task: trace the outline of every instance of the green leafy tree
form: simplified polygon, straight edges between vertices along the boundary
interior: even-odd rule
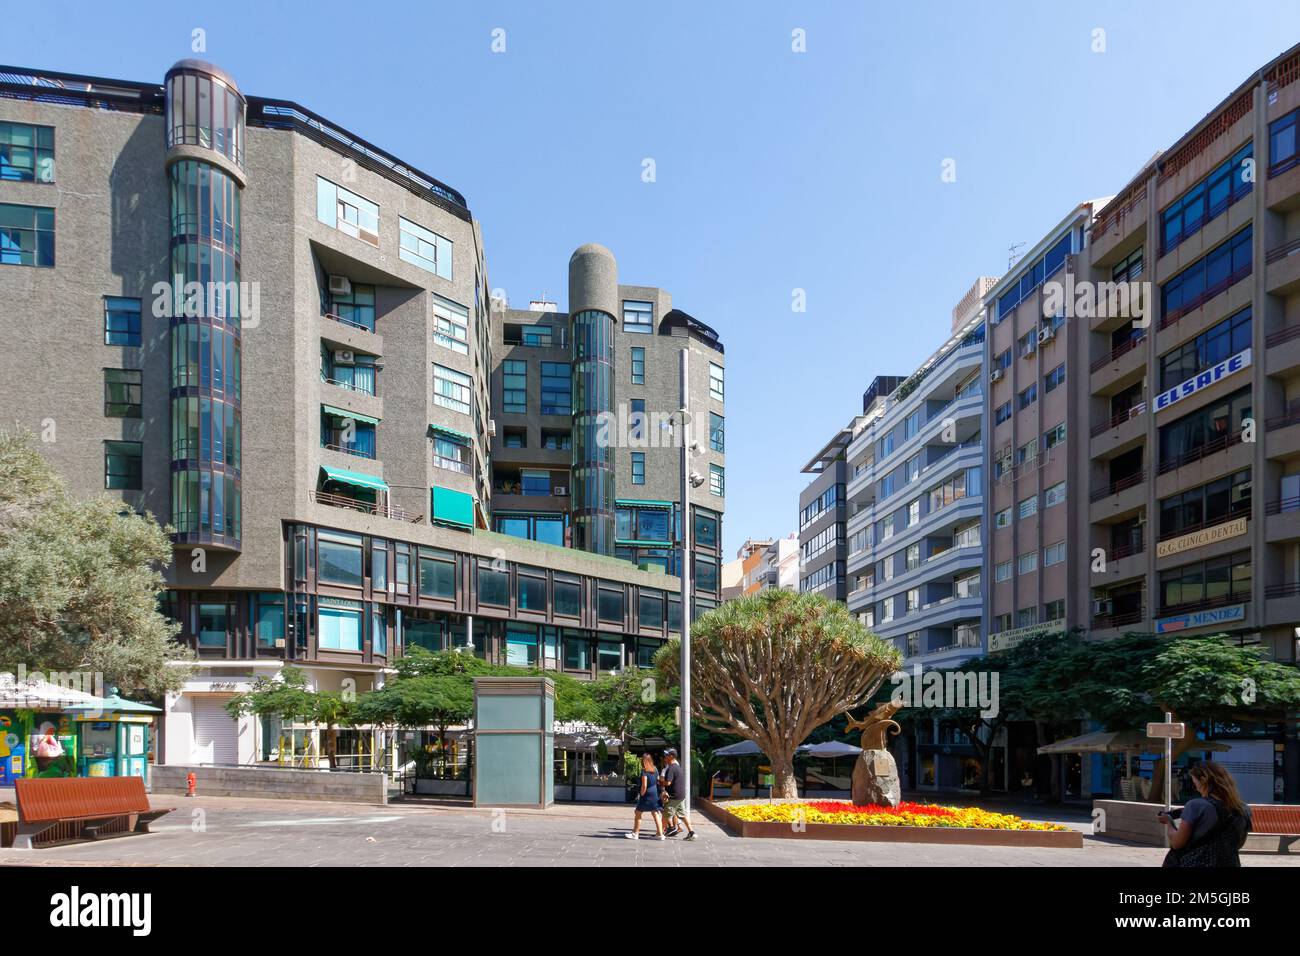
[[[76,672],[102,674],[106,683],[154,698],[182,686],[188,670],[174,664],[194,659],[191,653],[173,640],[179,628],[158,612],[158,594],[165,587],[161,571],[173,558],[167,532],[148,514],[139,514],[107,494],[87,500],[74,499],[29,432],[0,432],[0,669],[9,671]]]
[[[447,733],[451,727],[468,724],[473,715],[473,691],[471,683],[464,674],[446,673],[420,673],[413,676],[399,676],[379,689],[360,695],[353,715],[357,723],[412,728],[435,727],[443,754],[447,753]]]
[[[798,796],[793,764],[796,748],[821,724],[870,698],[902,661],[898,651],[864,628],[841,603],[813,594],[771,589],[731,601],[702,616],[692,627],[691,715],[709,729],[754,741],[770,760],[774,775],[773,795],[782,799]],[[661,648],[654,661],[670,683],[679,681],[679,642],[673,641]]]

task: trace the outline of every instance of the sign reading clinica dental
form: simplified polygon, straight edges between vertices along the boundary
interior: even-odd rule
[[[1159,412],[1209,386],[1250,366],[1252,358],[1251,349],[1247,348],[1188,379],[1180,384],[1157,395],[1155,402],[1155,410]]]

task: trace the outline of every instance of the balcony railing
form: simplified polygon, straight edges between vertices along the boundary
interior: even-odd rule
[[[1278,330],[1270,334],[1266,338],[1266,346],[1271,347],[1283,344],[1300,336],[1300,324]]]
[[[1109,352],[1095,360],[1091,363],[1090,371],[1095,373],[1115,361],[1123,355],[1139,346],[1146,338],[1146,331],[1142,330],[1134,334],[1127,340],[1116,346]]]
[[[354,383],[347,382],[339,380],[322,375],[322,382],[360,394],[375,396],[376,392],[373,387],[368,388],[359,386]]]
[[[1145,608],[1137,608],[1137,609],[1093,616],[1092,621],[1092,629],[1104,629],[1132,625],[1141,622],[1145,617]]]
[[[387,506],[328,492],[312,491],[308,495],[317,503],[411,523],[422,523],[423,516],[391,505]]]
[[[1300,496],[1291,496],[1280,500],[1266,503],[1265,510],[1266,515],[1275,515],[1296,510],[1300,510]]]
[[[1160,463],[1158,473],[1163,474],[1183,466],[1200,460],[1209,455],[1217,453],[1242,441],[1242,432],[1238,431],[1234,433],[1227,433],[1217,438],[1211,440],[1189,451]]]
[[[1095,503],[1141,483],[1146,480],[1146,471],[1144,469],[1124,477],[1092,491],[1090,501]]]
[[[322,447],[328,450],[334,451],[369,460],[375,460],[376,456],[374,452],[363,449],[356,446],[335,441],[327,441],[322,443]]]
[[[1266,262],[1270,264],[1286,258],[1300,250],[1300,237],[1299,237],[1272,249],[1266,253]]]
[[[335,313],[329,312],[324,312],[324,317],[349,327],[370,333],[374,333],[375,329],[351,319],[345,318]]]
[[[1132,406],[1125,411],[1117,413],[1107,420],[1094,424],[1091,429],[1091,436],[1096,437],[1110,430],[1118,427],[1128,421],[1146,412],[1146,402],[1142,401]]]
[[[1218,608],[1234,604],[1249,602],[1252,593],[1249,587],[1214,597],[1179,603],[1162,607],[1160,611],[1161,616],[1174,615]]]
[[[1120,205],[1113,200],[1114,208],[1106,207],[1090,228],[1090,233],[1094,238],[1098,238],[1111,229],[1118,227],[1125,217],[1142,207],[1145,202],[1147,193],[1145,183],[1139,187]]]
[[[1143,553],[1145,549],[1145,542],[1140,536],[1137,540],[1111,548],[1109,555],[1110,560],[1115,561]]]
[[[1290,404],[1287,409],[1283,414],[1266,419],[1266,429],[1280,429],[1300,422],[1300,400]]]
[[[1265,588],[1265,595],[1266,599],[1288,597],[1292,597],[1300,595],[1300,582],[1291,582],[1277,585],[1272,585]]]
[[[1192,299],[1180,307],[1162,316],[1158,328],[1162,330],[1179,321],[1183,317],[1201,306],[1251,274],[1252,266],[1247,265],[1219,281],[1208,287]]]

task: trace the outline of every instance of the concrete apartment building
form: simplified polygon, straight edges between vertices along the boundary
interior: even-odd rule
[[[75,495],[112,494],[176,529],[164,607],[201,663],[182,691],[166,700],[159,762],[231,764],[265,757],[279,732],[310,738],[314,728],[273,728],[225,714],[228,697],[292,663],[321,690],[378,687],[406,647],[464,648],[484,657],[586,676],[644,663],[680,624],[678,449],[607,441],[600,428],[624,401],[667,411],[678,407],[678,350],[690,348],[694,469],[705,479],[690,498],[699,610],[716,603],[724,494],[722,346],[713,330],[672,307],[661,290],[618,285],[614,256],[599,246],[583,246],[569,262],[569,314],[499,311],[490,303],[481,229],[458,191],[296,103],[244,95],[234,79],[212,64],[185,59],[152,84],[0,67],[0,294],[15,313],[58,318],[27,324],[25,346],[0,355],[11,422],[34,431]]]
[[[982,432],[986,374],[984,366],[985,316],[980,294],[987,283],[982,279],[954,310],[950,338],[904,381],[876,380],[864,398],[864,413],[846,449],[848,607],[868,626],[901,649],[907,668],[918,662],[927,668],[949,666],[983,653],[982,596],[984,469]]]
[[[982,294],[988,317],[986,343],[988,367],[986,502],[990,522],[987,543],[985,628],[990,652],[1004,651],[1030,636],[1062,632],[1071,625],[1086,626],[1086,613],[1077,613],[1074,584],[1085,565],[1076,559],[1082,552],[1070,546],[1070,533],[1081,496],[1070,492],[1071,477],[1077,473],[1077,459],[1086,446],[1072,432],[1080,420],[1077,395],[1068,386],[1075,380],[1078,349],[1071,343],[1075,322],[1060,308],[1045,316],[1044,290],[1080,272],[1079,264],[1097,203],[1085,202],[1075,208],[1027,251],[1000,280],[991,281]]]
[[[798,537],[793,533],[787,537],[775,539],[747,539],[738,550],[736,559],[728,564],[738,565],[736,581],[731,597],[755,594],[764,589],[799,590],[800,550]]]
[[[845,492],[847,477],[846,450],[853,434],[851,422],[849,427],[839,429],[800,471],[814,476],[800,494],[798,534],[800,556],[798,589],[803,592],[816,591],[833,600],[847,601],[846,567],[847,549],[847,500]]]
[[[1300,609],[1300,260],[1300,148],[1300,49],[1297,45],[1250,76],[1189,131],[1146,165],[1099,214],[1092,225],[1087,274],[1094,282],[1128,279],[1151,283],[1146,325],[1126,313],[1094,315],[1079,323],[1091,373],[1074,381],[1090,443],[1077,462],[1078,483],[1091,491],[1088,510],[1080,509],[1075,534],[1086,546],[1106,553],[1105,569],[1077,577],[1074,600],[1091,609],[1091,636],[1101,639],[1127,632],[1222,633],[1279,661],[1295,663]],[[1215,727],[1218,736],[1233,738],[1233,752],[1226,758],[1248,799],[1297,799],[1300,752],[1292,725]]]

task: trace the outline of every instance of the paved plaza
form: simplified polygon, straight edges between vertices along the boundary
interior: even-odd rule
[[[880,844],[854,842],[741,839],[700,817],[696,822],[700,835],[694,842],[625,839],[632,817],[630,808],[563,804],[547,811],[525,810],[495,811],[456,807],[399,804],[383,806],[227,798],[153,797],[154,805],[178,808],[157,823],[150,834],[30,851],[0,850],[0,865],[259,866],[775,866],[1103,866],[1158,867],[1165,851],[1085,836],[1083,849],[1062,849]],[[1250,853],[1242,860],[1246,866],[1293,866],[1300,858]],[[1057,818],[1086,830],[1086,824],[1066,813]]]

